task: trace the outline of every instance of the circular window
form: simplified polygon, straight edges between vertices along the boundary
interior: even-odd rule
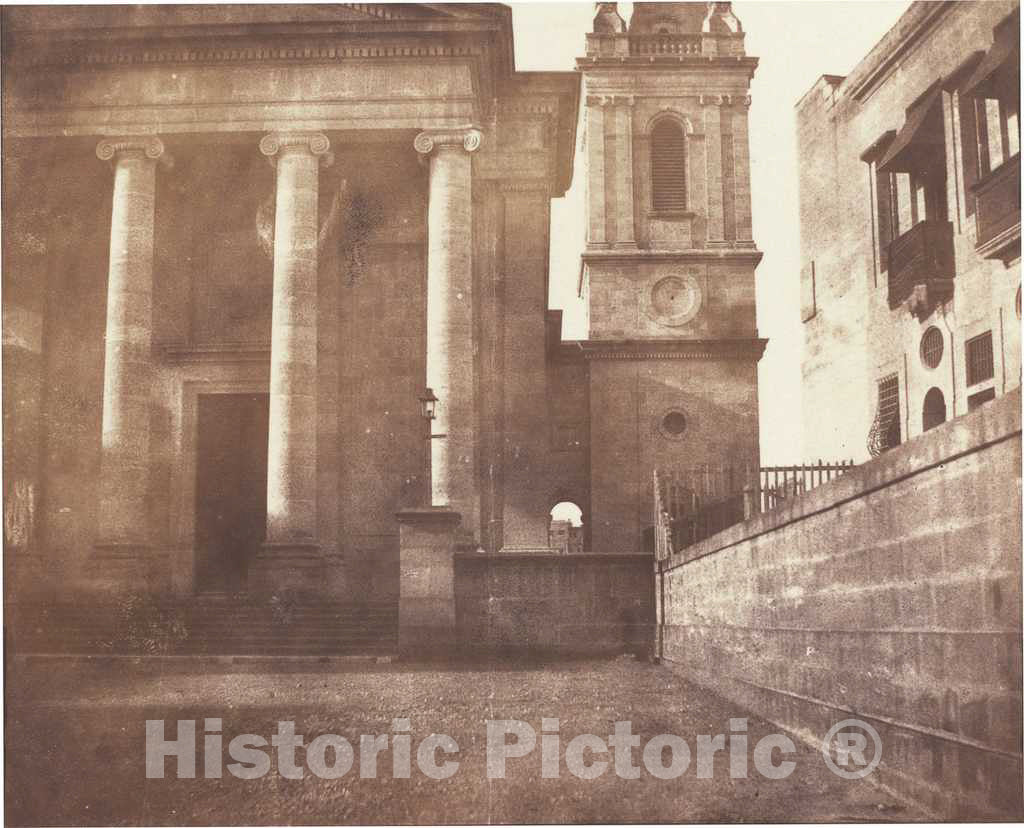
[[[692,320],[700,310],[702,299],[700,287],[695,279],[685,273],[677,276],[668,276],[658,281],[651,289],[649,297],[649,312],[651,317],[661,324],[668,326],[681,326]]]
[[[941,332],[936,326],[931,326],[925,332],[922,337],[920,345],[920,354],[922,362],[927,368],[932,369],[936,368],[939,364],[942,358],[944,349],[944,340]]]
[[[667,436],[674,438],[679,438],[686,429],[687,423],[685,415],[682,412],[674,410],[669,412],[662,418],[661,425],[662,432]]]

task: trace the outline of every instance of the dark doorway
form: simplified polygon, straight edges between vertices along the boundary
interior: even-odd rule
[[[196,488],[196,591],[216,591],[239,592],[245,591],[249,564],[265,538],[269,412],[269,397],[265,394],[209,394],[198,397],[197,483]]]

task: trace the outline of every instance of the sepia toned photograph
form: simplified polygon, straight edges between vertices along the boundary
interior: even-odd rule
[[[740,0],[736,2],[288,3],[0,6],[2,166],[4,826],[86,826],[882,823],[1024,821],[1022,659],[1020,0]]]

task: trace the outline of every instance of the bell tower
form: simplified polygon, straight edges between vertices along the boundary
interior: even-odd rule
[[[628,27],[613,3],[597,3],[592,32],[586,37],[586,55],[576,61],[584,80],[587,232],[580,286],[589,313],[589,338],[582,346],[590,356],[592,431],[591,468],[595,550],[613,552],[635,547],[634,525],[648,525],[653,469],[747,468],[758,464],[757,365],[766,343],[757,334],[754,273],[761,256],[752,237],[748,128],[749,86],[758,62],[745,54],[743,29],[729,2],[637,2]]]

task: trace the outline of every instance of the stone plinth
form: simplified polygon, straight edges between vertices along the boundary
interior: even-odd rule
[[[399,649],[403,655],[412,656],[435,653],[451,653],[455,644],[455,557],[461,514],[442,507],[427,507],[397,512],[400,529]]]

